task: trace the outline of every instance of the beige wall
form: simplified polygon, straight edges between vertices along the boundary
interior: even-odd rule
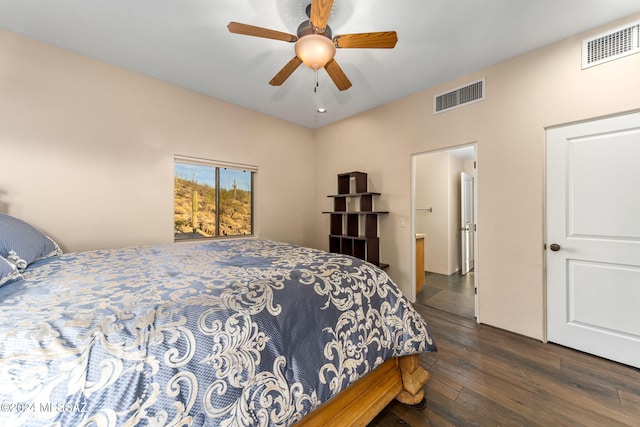
[[[449,157],[449,184],[448,193],[449,199],[448,220],[448,273],[452,274],[461,269],[461,234],[460,230],[461,224],[461,174],[464,170],[464,161],[450,154]]]
[[[640,54],[580,71],[580,39],[604,31],[606,26],[416,94],[315,131],[293,125],[0,30],[0,207],[37,225],[61,242],[66,251],[172,241],[172,157],[178,154],[259,165],[256,196],[257,230],[260,237],[328,248],[328,217],[319,212],[332,209],[328,194],[335,194],[337,173],[359,170],[369,173],[370,190],[383,193],[376,208],[391,212],[381,220],[381,260],[390,264],[389,273],[407,295],[413,282],[411,211],[411,156],[416,153],[478,142],[478,246],[476,275],[480,288],[479,305],[480,321],[536,338],[543,338],[543,297],[544,159],[545,127],[640,109]],[[480,77],[487,77],[487,100],[433,117],[432,96]]]
[[[412,281],[411,250],[413,243],[410,227],[401,225],[411,216],[411,185],[410,160],[411,154],[476,142],[478,149],[478,246],[476,275],[479,285],[479,314],[481,322],[540,339],[544,337],[543,264],[545,127],[640,109],[640,54],[581,71],[581,39],[640,18],[635,16],[535,51],[323,128],[317,130],[316,177],[318,206],[327,207],[322,195],[334,192],[335,173],[353,170],[367,171],[391,214],[381,222],[382,258],[391,265],[389,272],[405,293],[409,293]],[[486,77],[487,97],[485,101],[435,116],[432,114],[433,96],[482,77]],[[325,247],[327,223],[317,231],[317,245]],[[319,225],[327,220],[316,214]]]
[[[78,55],[6,32],[0,31],[0,187],[0,200],[5,211],[31,222],[51,235],[68,251],[168,242],[173,241],[173,154],[258,165],[259,170],[256,179],[256,227],[260,237],[312,245],[314,174],[312,131]]]
[[[459,190],[460,180],[459,176],[463,162],[445,151],[441,151],[415,157],[415,205],[417,209],[431,208],[432,212],[416,211],[415,226],[416,233],[425,233],[427,236],[425,240],[425,270],[430,272],[447,275],[454,273],[460,267],[459,256],[458,232],[460,215]]]

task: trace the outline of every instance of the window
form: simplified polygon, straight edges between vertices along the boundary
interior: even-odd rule
[[[254,166],[239,165],[180,156],[175,156],[174,167],[174,240],[182,240],[196,238],[210,238],[228,236],[248,236],[253,234],[253,175],[258,169]]]

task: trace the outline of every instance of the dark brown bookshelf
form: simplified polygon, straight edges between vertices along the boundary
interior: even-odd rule
[[[322,212],[330,215],[329,251],[354,256],[385,269],[389,265],[381,263],[379,257],[380,252],[378,230],[378,219],[380,215],[388,214],[388,211],[375,211],[374,206],[374,199],[382,193],[368,191],[367,173],[355,171],[338,175],[338,193],[326,196],[334,199],[334,210]]]

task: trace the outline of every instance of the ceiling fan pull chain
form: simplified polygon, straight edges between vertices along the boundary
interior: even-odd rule
[[[314,70],[315,78],[314,93],[317,93],[318,91],[319,84],[318,79],[318,71],[316,70]]]

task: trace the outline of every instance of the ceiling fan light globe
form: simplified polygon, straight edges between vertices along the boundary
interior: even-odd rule
[[[322,35],[314,34],[304,36],[297,40],[294,46],[294,50],[296,55],[305,65],[313,70],[317,70],[324,67],[335,55],[336,51],[336,48],[332,40]]]

